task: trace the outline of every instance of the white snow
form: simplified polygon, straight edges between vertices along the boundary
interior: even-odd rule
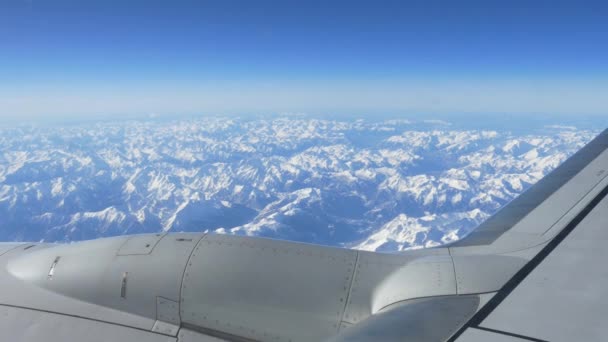
[[[144,121],[114,122],[74,125],[55,131],[43,128],[0,128],[0,216],[0,231],[11,231],[10,239],[27,231],[32,240],[66,239],[122,233],[188,230],[215,231],[291,239],[295,234],[304,241],[373,250],[379,249],[395,250],[433,246],[458,239],[489,215],[547,174],[593,138],[599,131],[552,125],[524,134],[490,130],[462,130],[446,122],[401,120],[327,120],[296,116],[267,119],[206,118],[168,122]],[[16,215],[18,209],[32,214]]]

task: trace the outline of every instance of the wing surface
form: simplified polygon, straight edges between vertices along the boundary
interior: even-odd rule
[[[608,332],[603,324],[608,318],[608,251],[605,247],[608,242],[608,130],[604,132],[551,174],[505,208],[462,241],[449,247],[457,273],[462,259],[479,254],[487,257],[514,256],[521,258],[521,265],[512,269],[500,267],[501,272],[509,275],[490,300],[452,337],[451,341],[605,341]],[[487,273],[485,281],[493,276]]]
[[[608,250],[608,198],[605,189],[586,211],[584,218],[576,221],[549,244],[502,288],[483,309],[476,314],[453,340],[459,342],[492,341],[606,341],[608,334],[605,323],[608,319]]]

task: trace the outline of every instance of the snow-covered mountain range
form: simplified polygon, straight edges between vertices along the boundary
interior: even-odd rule
[[[58,127],[12,127],[0,129],[0,241],[69,241],[124,234],[166,231],[209,231],[270,237],[362,249],[391,251],[451,242],[463,236],[506,203],[537,181],[592,139],[599,131],[562,127],[548,127],[525,133],[457,129],[442,121],[414,122],[403,120],[370,121],[362,120],[325,120],[302,117],[269,119],[210,118],[172,121],[134,121],[69,125]]]

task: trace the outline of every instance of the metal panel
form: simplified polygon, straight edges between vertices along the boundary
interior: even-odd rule
[[[136,235],[130,236],[120,248],[116,255],[122,256],[131,255],[139,255],[150,254],[158,242],[163,238],[164,234],[145,234],[141,235]]]
[[[66,296],[90,302],[97,302],[94,298],[90,298],[92,293],[95,293],[101,283],[104,270],[113,259],[116,252],[125,239],[100,239],[81,243],[62,245],[29,253],[17,258],[11,259],[8,263],[8,271],[17,278],[26,282]]]
[[[345,330],[335,338],[330,340],[335,342],[378,341],[414,341],[444,341],[454,334],[479,308],[480,300],[478,296],[448,296],[412,300],[394,305],[385,309],[362,322]]]
[[[157,297],[157,319],[161,321],[178,325],[180,324],[179,311],[179,302],[174,301],[161,297]]]
[[[312,341],[322,340],[336,334],[342,317],[355,264],[357,251],[270,240],[231,236],[210,236],[200,242],[193,252],[184,276],[181,311],[182,322],[211,330],[262,341]]]
[[[99,342],[130,342],[134,341],[149,342],[176,342],[175,338],[117,325],[70,316],[20,308],[0,305],[0,330],[3,341],[20,342],[57,342],[76,341]]]
[[[374,291],[372,298],[372,313],[375,313],[390,305],[398,302],[416,298],[450,295],[456,295],[456,289],[454,267],[451,257],[447,256],[431,256],[417,259],[395,270],[378,285]]]
[[[0,256],[12,250],[21,246],[26,245],[22,243],[0,243]]]
[[[100,287],[97,292],[103,301],[98,304],[179,326],[179,313],[170,314],[171,301],[179,303],[181,284],[186,263],[194,247],[204,235],[198,233],[166,234],[158,243],[151,254],[118,256],[113,259],[112,263],[106,265]],[[121,295],[122,277],[128,272],[128,279],[125,299]],[[164,305],[159,306],[158,297],[164,298]],[[159,318],[159,314],[163,313],[163,319]],[[171,334],[177,334],[176,330]],[[172,310],[179,310],[177,307]]]
[[[157,297],[156,314],[157,320],[152,330],[155,332],[161,333],[173,336],[177,334],[181,322],[179,315],[179,303],[162,297]]]
[[[605,197],[569,235],[488,315],[481,325],[483,327],[535,338],[554,341],[604,341],[606,337],[605,322],[608,315],[608,270],[605,265],[608,258],[608,231],[605,226],[608,221],[608,197]]]
[[[97,291],[100,283],[101,271],[115,256],[117,250],[125,241],[126,237],[119,237],[89,241],[67,245],[45,245],[27,250],[17,249],[12,250],[5,255],[7,264],[0,266],[0,279],[2,279],[2,291],[0,291],[0,304],[5,304],[67,314],[120,324],[148,330],[152,328],[154,320],[95,304],[101,300]],[[48,279],[48,272],[57,255],[62,257],[56,266],[52,281]]]
[[[469,294],[493,292],[497,291],[524,265],[528,262],[528,259],[517,257],[494,255],[476,255],[472,256],[453,256],[454,268],[456,273],[457,289],[457,294]]]
[[[179,330],[179,326],[169,323],[158,320],[157,320],[154,325],[152,329],[152,333],[153,332],[169,336],[176,336]]]
[[[353,324],[359,323],[384,306],[395,301],[430,295],[431,293],[440,294],[455,294],[456,290],[454,280],[453,268],[451,262],[448,269],[439,265],[439,269],[431,267],[426,269],[431,271],[429,275],[432,283],[424,284],[416,279],[401,279],[403,275],[407,278],[406,266],[424,258],[432,258],[443,261],[449,261],[449,254],[447,249],[426,249],[412,251],[400,254],[384,254],[360,251],[346,309],[344,314],[343,321]],[[378,290],[378,286],[385,282],[381,296]],[[386,283],[386,279],[392,278],[398,283]],[[392,302],[386,297],[394,297]],[[415,266],[418,271],[423,269]],[[376,301],[372,300],[376,295]]]
[[[181,328],[178,335],[178,342],[224,342],[228,341],[219,338],[207,335],[191,330],[185,328]]]
[[[0,303],[22,306],[60,313],[92,318],[103,321],[122,324],[148,330],[155,329],[164,333],[176,334],[178,329],[167,330],[170,325],[179,326],[179,315],[174,312],[169,319],[168,311],[161,306],[167,318],[159,319],[157,297],[162,297],[175,303],[179,302],[184,269],[191,252],[203,234],[173,234],[160,240],[150,254],[141,254],[117,256],[117,251],[124,243],[126,238],[113,238],[96,240],[41,249],[33,252],[24,251],[9,260],[6,269],[9,273],[2,275],[3,283],[3,290],[0,294]]]

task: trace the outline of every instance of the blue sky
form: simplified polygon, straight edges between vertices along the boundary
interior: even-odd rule
[[[608,115],[608,6],[607,2],[571,1],[339,1],[128,1],[5,0],[0,5],[0,118],[82,117],[161,114],[301,112],[322,113],[534,113],[566,115]]]

